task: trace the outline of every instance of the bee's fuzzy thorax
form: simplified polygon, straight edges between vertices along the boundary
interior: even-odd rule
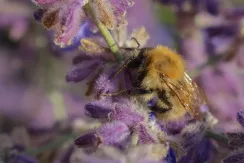
[[[175,80],[179,80],[183,78],[185,69],[184,61],[180,55],[173,51],[168,48],[169,47],[163,46],[157,46],[157,47],[153,49],[148,51],[146,55],[148,63],[147,64],[148,75],[152,77],[157,76],[160,74],[163,74],[170,78]]]

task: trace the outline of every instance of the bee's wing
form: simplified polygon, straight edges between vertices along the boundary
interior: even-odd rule
[[[188,112],[197,119],[199,120],[202,119],[203,114],[202,113],[200,110],[200,107],[206,103],[206,99],[203,93],[196,83],[192,81],[190,77],[189,77],[185,72],[184,77],[181,81],[176,81],[166,77],[164,80],[166,84],[175,94],[181,103],[187,111]]]

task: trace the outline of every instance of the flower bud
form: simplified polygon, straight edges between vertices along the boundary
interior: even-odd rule
[[[113,110],[113,106],[112,103],[111,103],[107,100],[101,100],[93,102],[92,102],[85,105],[85,114],[90,117],[93,118],[108,118],[109,112],[110,114]]]
[[[98,146],[101,142],[101,141],[98,136],[94,133],[89,133],[87,134],[86,134],[78,138],[74,141],[75,145],[79,146],[80,147],[94,147]]]

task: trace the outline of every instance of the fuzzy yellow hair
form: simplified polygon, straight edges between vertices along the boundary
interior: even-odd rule
[[[163,46],[157,46],[157,47],[149,51],[148,52],[146,56],[149,63],[147,67],[149,76],[154,76],[154,73],[162,73],[166,75],[168,77],[175,80],[178,80],[183,78],[185,69],[184,61],[180,55],[173,51],[168,48],[169,47]]]
[[[165,85],[162,82],[160,75],[164,74],[165,76],[174,80],[179,80],[183,79],[184,75],[185,68],[184,61],[181,56],[167,47],[163,46],[157,46],[157,47],[153,49],[146,52],[146,65],[147,73],[145,77],[142,82],[141,86],[146,89],[165,89]]]

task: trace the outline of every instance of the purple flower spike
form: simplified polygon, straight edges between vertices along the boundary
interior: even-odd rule
[[[133,129],[135,133],[139,136],[139,142],[137,143],[142,144],[149,144],[156,143],[156,140],[152,137],[153,136],[149,134],[146,128],[146,127],[141,124],[134,126]]]
[[[239,150],[232,153],[228,156],[221,162],[225,163],[243,163],[244,161],[244,150],[242,149],[243,150]]]
[[[107,100],[99,100],[101,101],[97,101],[89,103],[85,105],[85,114],[88,116],[92,118],[108,118],[109,113],[110,113],[114,110],[113,108],[113,104]]]
[[[242,110],[238,112],[237,115],[237,119],[240,124],[244,127],[244,110]]]
[[[135,112],[132,112],[131,109],[125,108],[121,108],[117,105],[115,109],[116,110],[112,112],[109,117],[111,121],[112,120],[116,120],[123,121],[126,125],[131,126],[134,124],[136,124],[143,121],[144,119],[145,118],[141,115]]]
[[[124,123],[117,121],[112,121],[114,122],[104,124],[97,132],[97,134],[101,139],[103,144],[104,143],[106,145],[112,145],[121,147],[126,140],[128,140],[129,137],[131,133],[130,132],[129,128]]]
[[[98,66],[98,62],[96,61],[90,61],[92,62],[87,62],[87,64],[78,65],[71,70],[67,75],[66,77],[66,81],[71,82],[79,82],[83,80],[89,76],[94,70],[95,72],[96,67]]]
[[[74,141],[75,145],[79,146],[80,147],[97,147],[101,142],[101,141],[98,136],[94,133],[89,133],[87,134],[82,136],[78,138]]]

